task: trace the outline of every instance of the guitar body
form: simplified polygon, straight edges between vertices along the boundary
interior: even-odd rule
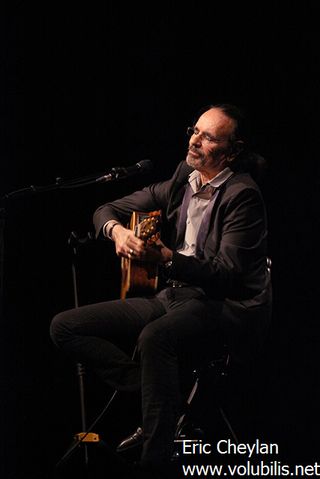
[[[121,270],[122,274],[121,285],[121,299],[124,299],[128,296],[155,294],[158,284],[158,265],[149,262],[133,260],[128,258],[121,258]],[[155,243],[160,237],[161,210],[146,213],[144,212],[133,212],[131,218],[130,225],[130,229],[135,232],[136,236],[142,239],[149,245]]]

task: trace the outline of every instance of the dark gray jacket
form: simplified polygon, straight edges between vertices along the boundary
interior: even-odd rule
[[[187,256],[174,252],[170,278],[201,287],[206,294],[207,300],[212,301],[216,310],[219,306],[224,330],[234,332],[240,328],[242,336],[248,334],[254,342],[262,337],[270,318],[271,310],[271,292],[270,273],[267,267],[267,224],[265,207],[259,188],[248,173],[234,173],[219,189],[209,216],[205,216],[199,231],[196,257]],[[115,201],[99,207],[94,214],[94,222],[97,234],[101,234],[102,227],[108,220],[117,219],[124,225],[128,224],[132,211],[151,211],[161,209],[163,217],[162,240],[169,247],[175,250],[181,247],[185,228],[183,199],[188,185],[188,176],[194,170],[185,163],[181,161],[171,179],[151,185],[141,190]]]

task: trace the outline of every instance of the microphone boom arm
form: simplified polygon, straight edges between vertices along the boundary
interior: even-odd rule
[[[120,179],[122,179],[140,172],[145,172],[152,169],[152,162],[149,160],[142,160],[134,165],[127,167],[113,167],[110,172],[102,176],[97,174],[65,180],[60,177],[57,177],[55,183],[43,186],[36,186],[32,185],[9,192],[1,198],[5,200],[20,196],[23,196],[27,194],[39,193],[56,190],[57,189],[71,189],[86,186],[93,184],[103,183]]]

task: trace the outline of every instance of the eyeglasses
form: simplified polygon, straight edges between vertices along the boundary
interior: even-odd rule
[[[213,136],[206,132],[204,132],[200,133],[199,129],[196,127],[192,126],[187,128],[187,135],[191,137],[193,135],[194,135],[198,136],[206,141],[206,142],[211,143],[218,143],[224,140],[221,138],[219,139]]]

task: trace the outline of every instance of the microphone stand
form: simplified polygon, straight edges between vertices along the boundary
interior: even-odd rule
[[[92,175],[65,180],[60,177],[55,178],[55,183],[42,186],[36,186],[32,185],[12,191],[6,194],[1,198],[3,202],[17,198],[23,198],[30,195],[44,193],[60,189],[62,190],[71,189],[117,180],[131,176],[132,172],[127,175],[123,168],[114,167],[109,173],[103,175],[99,174]],[[77,373],[79,380],[80,406],[82,432],[75,435],[73,444],[58,462],[55,467],[60,468],[70,456],[80,445],[84,445],[84,458],[87,474],[89,474],[88,444],[95,444],[106,447],[105,443],[101,441],[98,434],[91,432],[93,425],[87,430],[84,385],[84,378],[85,370],[81,363],[77,363]],[[76,268],[77,244],[83,244],[88,241],[93,239],[90,232],[85,239],[79,239],[74,231],[72,232],[67,243],[72,247],[73,253],[72,270],[74,301],[75,308],[79,307],[78,292],[78,286]],[[3,305],[4,287],[4,247],[6,208],[0,206],[0,301],[1,299],[0,314]],[[104,413],[112,401],[117,391],[115,391],[103,413]]]
[[[89,460],[88,445],[99,445],[106,448],[106,444],[100,438],[99,434],[92,432],[93,427],[96,422],[88,428],[87,423],[85,400],[85,392],[84,383],[85,369],[81,363],[77,363],[77,374],[79,382],[80,408],[82,432],[75,434],[74,439],[72,443],[67,450],[55,465],[56,469],[59,470],[65,463],[73,453],[77,450],[79,446],[83,446],[84,450],[84,459],[86,475],[89,477]],[[74,294],[74,304],[75,308],[79,308],[78,280],[77,275],[77,259],[79,248],[94,240],[94,235],[90,232],[83,238],[79,238],[76,232],[72,231],[68,240],[68,244],[72,249],[73,256],[72,265],[73,292]]]
[[[103,183],[120,179],[126,177],[123,168],[116,167],[111,169],[110,173],[102,174],[94,174],[77,178],[63,179],[61,177],[57,177],[54,183],[42,186],[38,186],[32,185],[15,190],[12,191],[3,195],[1,199],[3,206],[0,206],[0,315],[2,314],[4,291],[4,270],[5,256],[4,252],[5,234],[5,223],[7,214],[6,209],[6,202],[13,199],[28,196],[30,195],[44,193],[60,189],[62,190],[82,187],[90,185]]]

